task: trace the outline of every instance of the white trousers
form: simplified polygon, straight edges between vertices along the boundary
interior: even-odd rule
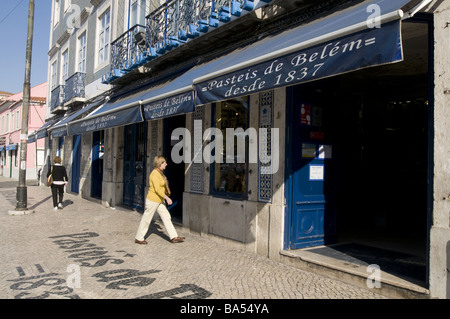
[[[155,212],[157,212],[161,218],[168,234],[170,239],[177,237],[179,237],[175,229],[171,220],[171,216],[165,205],[161,203],[156,203],[146,199],[145,211],[143,215],[135,238],[138,240],[143,241],[152,220]]]

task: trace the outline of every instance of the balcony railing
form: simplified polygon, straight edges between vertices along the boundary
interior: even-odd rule
[[[64,88],[64,103],[71,101],[72,102],[79,101],[83,101],[85,97],[85,79],[86,75],[85,73],[77,72],[78,73],[74,73],[71,77],[66,80]]]
[[[133,59],[138,55],[144,53],[146,49],[145,36],[145,26],[140,25],[136,25],[127,31],[114,41],[111,45],[111,69],[121,69],[128,72],[131,68],[131,63]]]
[[[64,85],[60,85],[51,91],[51,106],[50,108],[52,112],[63,106],[64,102]]]
[[[215,29],[239,17],[271,2],[273,0],[169,0],[152,12],[146,18],[146,26],[137,25],[123,34],[111,44],[111,71],[103,77],[102,83],[110,83],[128,72],[169,51],[191,40]]]

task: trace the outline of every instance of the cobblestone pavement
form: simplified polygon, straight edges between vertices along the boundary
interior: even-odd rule
[[[325,298],[348,299],[380,299],[385,298],[367,289],[362,289],[288,266],[251,253],[241,251],[196,234],[191,234],[185,229],[177,227],[180,236],[186,236],[186,242],[178,244],[170,243],[163,227],[159,220],[152,224],[147,246],[134,244],[134,237],[141,217],[140,213],[129,210],[105,208],[98,203],[82,199],[72,194],[65,194],[63,210],[53,211],[51,202],[50,189],[46,187],[28,186],[28,208],[35,213],[26,215],[10,215],[9,211],[14,211],[16,203],[16,183],[0,177],[0,239],[1,243],[0,274],[0,298],[6,299],[19,298],[63,298],[102,299],[119,298],[128,299],[139,298],[160,299],[164,298],[253,299],[320,299]]]

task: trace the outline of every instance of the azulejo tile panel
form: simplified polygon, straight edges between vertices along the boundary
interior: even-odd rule
[[[259,122],[260,128],[264,128],[266,136],[260,136],[258,138],[268,142],[259,144],[263,149],[259,150],[258,171],[258,201],[265,202],[272,202],[272,194],[273,174],[268,174],[266,173],[271,164],[269,160],[271,155],[271,129],[273,126],[273,91],[267,91],[259,94]],[[261,158],[262,155],[265,158]]]

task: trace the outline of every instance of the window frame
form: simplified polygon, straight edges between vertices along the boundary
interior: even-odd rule
[[[233,192],[216,190],[215,187],[215,180],[216,174],[215,165],[226,164],[226,155],[223,159],[224,163],[218,163],[214,162],[210,164],[210,185],[209,189],[210,191],[210,195],[214,197],[235,200],[248,200],[249,170],[249,138],[248,134],[245,138],[245,163],[246,167],[245,174],[245,188],[243,193],[237,193]],[[217,104],[227,102],[228,100],[212,103],[211,120],[211,128],[216,128]],[[246,127],[245,131],[249,129],[250,121],[250,96],[244,96],[239,98],[231,99],[230,100],[239,100],[246,99],[247,119]],[[224,133],[223,135],[223,145],[224,151],[226,148],[226,138]],[[238,129],[236,127],[232,129]]]
[[[70,7],[71,5],[71,0],[63,0],[64,2],[64,13],[66,13]]]
[[[60,82],[65,84],[65,82],[69,77],[69,50],[68,48],[64,48],[66,49],[62,52],[61,57],[62,64],[61,65],[61,75],[62,81]]]
[[[51,90],[53,90],[59,85],[58,76],[58,61],[59,60],[55,59],[51,62],[51,68],[50,73],[51,71]]]
[[[111,35],[111,7],[107,7],[98,17],[98,22],[97,20],[98,25],[97,46],[97,66],[101,66],[108,63],[110,59],[110,55]],[[104,19],[108,14],[108,23],[104,23]],[[106,52],[106,59],[104,53],[104,52]]]
[[[56,0],[54,1],[53,20],[53,27],[55,27],[59,24],[60,18],[61,5],[60,1],[62,0]]]
[[[145,18],[147,14],[147,1],[145,0],[130,0],[129,13],[129,28],[133,28],[136,25],[145,25]],[[134,11],[134,6],[136,9],[136,11]]]
[[[87,54],[87,30],[84,30],[78,38],[77,37],[78,43],[78,47],[77,45],[78,50],[77,59],[78,57],[77,66],[77,72],[84,73],[86,73],[87,59],[86,60]],[[84,37],[84,45],[82,41],[82,40]],[[83,66],[83,68],[80,67]]]

